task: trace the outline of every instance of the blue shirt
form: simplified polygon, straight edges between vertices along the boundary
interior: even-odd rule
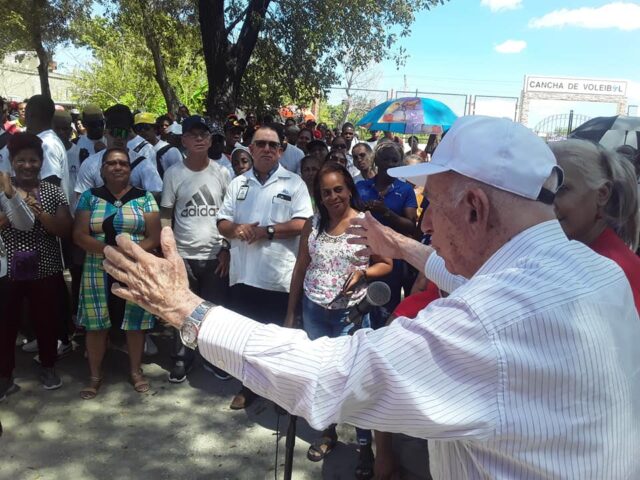
[[[413,187],[409,184],[398,179],[394,181],[382,199],[375,186],[376,176],[374,178],[357,182],[356,187],[363,202],[367,202],[373,200],[383,200],[384,204],[397,215],[404,216],[404,208],[417,208],[417,201]],[[379,215],[374,214],[374,217],[383,224],[387,226],[386,220]]]

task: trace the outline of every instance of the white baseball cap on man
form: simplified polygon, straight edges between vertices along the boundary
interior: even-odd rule
[[[452,171],[486,184],[533,200],[538,200],[548,204],[553,203],[555,193],[542,187],[554,169],[559,171],[558,186],[562,183],[562,170],[557,165],[555,157],[545,142],[527,127],[505,118],[482,116],[465,116],[457,119],[435,150],[431,162],[393,168],[388,170],[388,174],[394,177],[410,179],[415,185],[423,185],[428,175]]]

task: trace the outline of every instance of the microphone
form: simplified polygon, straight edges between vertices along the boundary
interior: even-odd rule
[[[365,297],[357,304],[349,314],[348,322],[358,326],[361,322],[362,316],[370,312],[375,307],[384,305],[390,301],[391,293],[389,286],[385,283],[380,281],[374,281],[367,288]]]

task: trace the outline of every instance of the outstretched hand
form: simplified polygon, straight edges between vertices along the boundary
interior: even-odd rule
[[[202,300],[190,291],[184,262],[178,254],[174,237],[170,227],[165,227],[161,233],[161,246],[165,258],[157,257],[145,251],[126,235],[117,235],[116,240],[118,247],[107,246],[104,251],[105,256],[104,265],[105,269],[118,283],[113,285],[112,292],[123,299],[131,301],[175,327],[179,329],[184,320]]]
[[[374,218],[369,212],[365,212],[364,218],[354,218],[350,220],[351,226],[347,229],[347,233],[355,236],[346,241],[351,244],[364,245],[363,249],[358,251],[357,254],[363,256],[378,255],[382,257],[393,258],[401,258],[401,251],[397,240],[402,239],[402,235],[396,232],[392,229],[383,225]]]

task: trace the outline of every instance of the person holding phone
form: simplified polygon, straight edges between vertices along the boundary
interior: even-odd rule
[[[316,175],[313,193],[318,212],[305,223],[302,233],[299,252],[292,276],[287,313],[284,326],[295,327],[295,314],[301,302],[303,327],[311,340],[323,337],[335,337],[347,335],[352,326],[348,319],[350,310],[355,307],[366,294],[366,284],[370,279],[379,278],[390,273],[392,269],[392,260],[375,255],[369,257],[356,255],[361,246],[346,243],[350,235],[346,233],[351,219],[363,216],[363,207],[353,179],[344,165],[334,162],[327,162]],[[356,478],[370,478],[373,466],[373,453],[371,447],[371,430],[356,429],[360,451],[360,458],[356,471]],[[336,427],[334,423],[323,431],[320,438],[311,444],[306,457],[312,461],[320,461],[333,449],[337,442]],[[361,325],[368,327],[370,322],[366,314]]]

